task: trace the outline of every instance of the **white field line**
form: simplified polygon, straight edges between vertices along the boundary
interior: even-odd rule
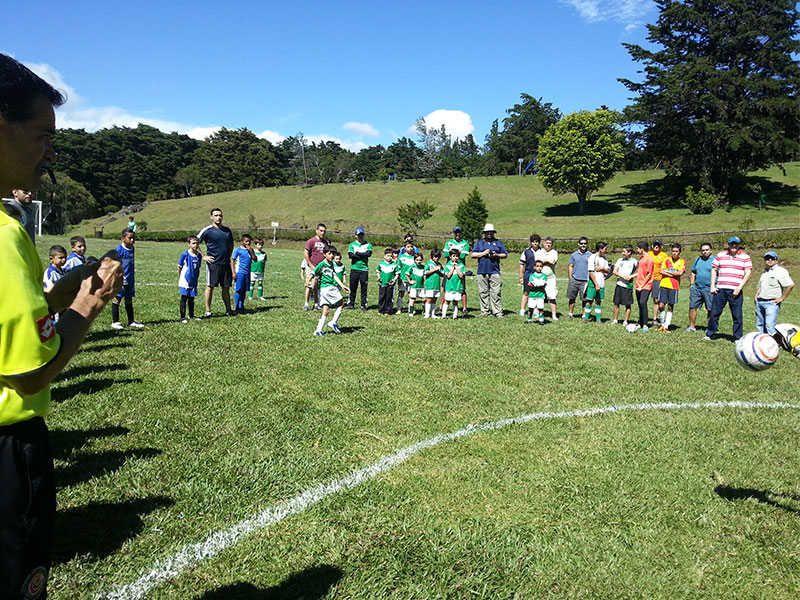
[[[329,496],[351,489],[404,462],[418,453],[438,445],[482,432],[501,429],[513,425],[520,425],[531,421],[595,416],[610,413],[639,411],[728,408],[747,409],[800,409],[800,405],[784,403],[727,402],[710,402],[706,403],[656,403],[624,405],[560,412],[539,412],[491,422],[469,424],[458,431],[437,435],[404,448],[342,478],[333,480],[311,487],[294,497],[279,503],[222,531],[211,534],[201,542],[184,546],[173,556],[156,562],[151,570],[135,581],[113,591],[96,595],[95,600],[140,600],[162,583],[175,578],[233,546],[252,533],[266,528],[291,516],[302,512]]]

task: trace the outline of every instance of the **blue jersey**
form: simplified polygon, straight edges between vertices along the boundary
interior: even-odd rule
[[[236,262],[236,274],[245,273],[249,274],[251,269],[252,258],[248,250],[241,246],[235,249],[232,255],[231,260]]]
[[[52,264],[50,264],[45,272],[43,277],[44,289],[46,290],[50,288],[60,279],[65,276],[66,272],[62,269],[57,268]]]
[[[134,266],[134,248],[127,249],[123,244],[117,246],[116,250],[122,262],[123,280],[123,286],[132,287],[135,285],[134,274],[135,269]]]
[[[85,257],[80,255],[73,251],[68,255],[67,260],[63,268],[65,273],[77,268],[81,267],[86,261]]]
[[[200,270],[200,264],[201,260],[199,255],[192,255],[188,250],[183,252],[179,259],[178,266],[181,270],[179,276],[179,290],[181,295],[190,296],[197,296],[197,291],[198,281]]]

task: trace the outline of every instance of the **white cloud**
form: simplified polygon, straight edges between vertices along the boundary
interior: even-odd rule
[[[276,145],[286,139],[286,137],[279,133],[271,130],[265,130],[256,136],[267,140],[271,143]]]
[[[381,134],[378,130],[369,124],[365,123],[353,122],[346,122],[342,127],[342,129],[364,136],[377,137]]]
[[[346,140],[325,134],[320,134],[318,135],[306,135],[305,138],[308,143],[334,142],[346,149],[356,153],[369,146],[360,140]]]
[[[446,132],[453,140],[458,139],[464,139],[468,134],[473,134],[475,129],[469,114],[465,112],[457,110],[438,109],[424,117],[427,128],[441,128],[444,124]],[[416,135],[417,131],[412,125],[406,132],[410,135]]]
[[[185,133],[191,138],[197,140],[203,140],[219,131],[222,128],[218,126],[213,126],[209,127],[195,127],[186,132]]]
[[[624,25],[627,32],[640,25],[647,14],[655,8],[652,0],[559,0],[563,4],[572,6],[578,13],[581,18],[590,23],[605,21],[614,21]]]

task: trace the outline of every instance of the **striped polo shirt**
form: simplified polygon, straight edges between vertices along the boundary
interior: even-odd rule
[[[734,256],[727,251],[717,254],[712,264],[712,268],[717,269],[716,287],[723,289],[735,289],[740,285],[745,275],[745,271],[752,268],[751,257],[740,249]]]

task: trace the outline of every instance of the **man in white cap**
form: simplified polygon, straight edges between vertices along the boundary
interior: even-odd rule
[[[502,283],[501,278],[500,261],[508,256],[507,250],[503,243],[494,238],[496,231],[493,224],[487,223],[483,230],[484,238],[476,242],[470,256],[478,260],[477,279],[481,316],[487,316],[492,315],[498,318],[503,318],[503,313],[501,297],[501,289]]]
[[[726,304],[729,304],[733,325],[733,336],[735,341],[743,336],[743,320],[742,313],[743,301],[742,290],[751,276],[752,268],[752,262],[750,256],[741,250],[741,239],[736,236],[731,236],[728,241],[728,250],[718,253],[712,264],[711,275],[711,293],[713,297],[712,308],[704,340],[711,340],[717,332],[720,317]]]
[[[781,304],[793,289],[794,283],[786,269],[778,264],[778,256],[776,252],[770,251],[764,254],[765,267],[758,283],[755,299],[756,307],[756,326],[757,330],[771,335],[775,334],[775,327]]]

